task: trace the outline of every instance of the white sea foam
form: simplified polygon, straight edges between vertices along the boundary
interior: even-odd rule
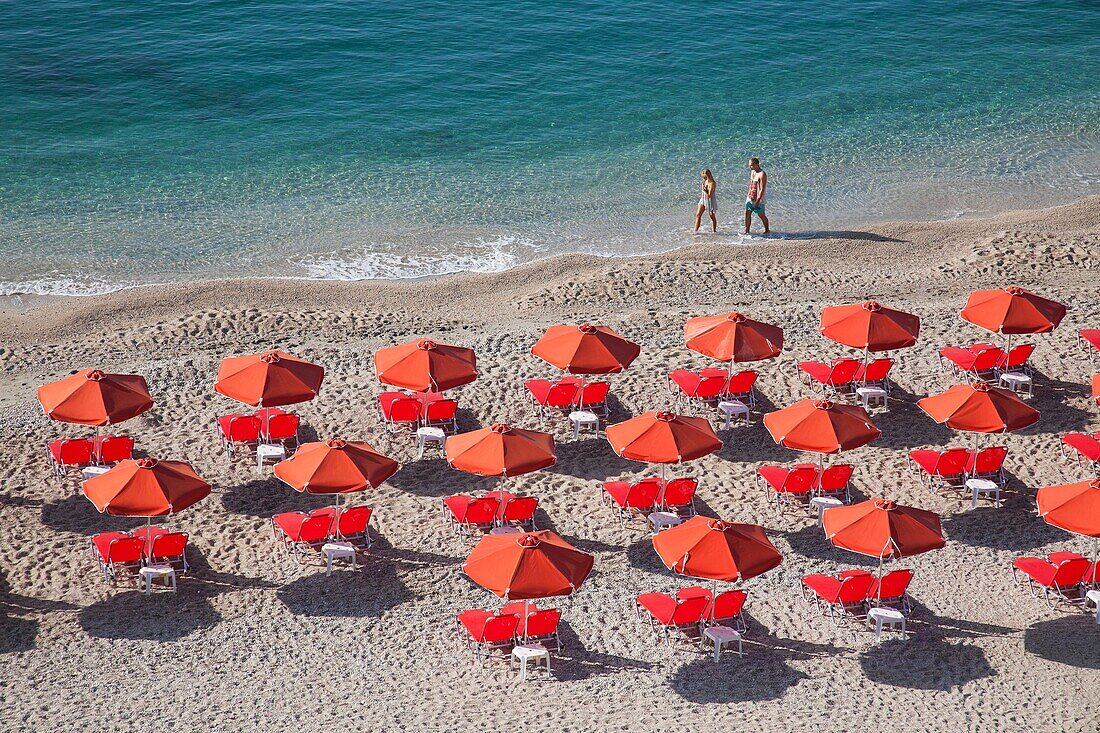
[[[50,296],[54,295],[75,296],[90,296],[101,295],[138,286],[136,282],[111,282],[93,279],[79,280],[63,275],[36,278],[24,281],[0,281],[0,296],[31,295]]]

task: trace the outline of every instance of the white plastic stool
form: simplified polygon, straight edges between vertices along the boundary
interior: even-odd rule
[[[510,663],[510,667],[514,667],[514,661],[519,660],[521,667],[520,681],[525,683],[526,677],[528,662],[534,660],[537,669],[540,660],[545,660],[547,674],[547,678],[551,679],[550,662],[550,657],[549,652],[546,647],[540,644],[529,644],[527,645],[518,645],[513,648]]]
[[[421,427],[416,431],[417,445],[417,461],[422,457],[429,443],[433,443],[438,445],[442,455],[445,451],[446,435],[442,428],[435,427]]]
[[[997,482],[987,479],[973,478],[967,480],[965,485],[972,493],[972,503],[971,510],[976,509],[978,498],[980,494],[995,494],[995,505],[1000,507],[1000,499],[1001,487]]]
[[[876,641],[880,639],[884,625],[891,626],[900,624],[902,638],[907,639],[905,615],[896,609],[876,607],[869,610],[867,616],[867,621],[868,625],[873,621],[875,624],[875,635]]]
[[[88,480],[107,472],[109,468],[105,466],[88,466],[82,469],[82,476],[83,480]]]
[[[274,444],[261,443],[256,447],[257,467],[258,472],[262,471],[263,465],[265,461],[278,462],[286,458],[286,450],[284,445],[278,443]]]
[[[833,507],[842,506],[843,502],[839,499],[834,497],[815,497],[808,502],[818,511],[818,517],[817,522],[819,526],[823,526],[823,516],[826,510]]]
[[[653,534],[655,534],[665,529],[677,526],[683,523],[684,519],[677,514],[670,512],[653,512],[648,515],[647,520]]]
[[[512,526],[504,526],[500,527],[494,527],[489,532],[490,535],[522,534],[522,530],[520,528]]]
[[[888,393],[883,388],[862,386],[856,388],[856,392],[862,402],[865,410],[871,410],[871,403],[881,404],[884,409],[888,411]]]
[[[1033,395],[1033,381],[1031,377],[1025,374],[1013,372],[1005,372],[1000,375],[999,381],[1009,389],[1016,393],[1026,392],[1025,397],[1030,399]]]
[[[715,662],[719,661],[721,652],[724,647],[736,642],[737,646],[737,653],[739,657],[744,657],[742,636],[739,632],[732,628],[724,626],[710,626],[704,632],[704,637],[712,641],[714,648],[714,656]]]
[[[347,542],[332,542],[326,543],[322,546],[322,551],[326,559],[326,576],[331,576],[333,567],[334,560],[339,559],[350,559],[353,569],[358,569],[357,554],[356,548],[351,544]]]
[[[162,579],[166,584],[170,583],[173,592],[177,591],[177,582],[175,569],[171,566],[166,564],[155,564],[142,567],[139,572],[144,585],[144,593],[150,596],[152,589],[152,581],[155,579]]]
[[[1091,601],[1096,607],[1096,624],[1100,625],[1100,590],[1089,590],[1086,594],[1087,601]]]
[[[587,411],[574,411],[569,414],[569,419],[573,426],[573,434],[574,438],[578,438],[582,427],[591,427],[598,437],[599,431],[599,417],[594,413]]]
[[[727,400],[719,402],[718,406],[718,410],[725,415],[725,429],[730,429],[731,425],[731,418],[736,417],[743,419],[747,424],[749,421],[750,413],[749,406],[738,400]]]

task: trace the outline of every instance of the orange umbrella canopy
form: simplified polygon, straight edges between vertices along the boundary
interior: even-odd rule
[[[640,347],[606,326],[584,324],[579,326],[563,325],[551,326],[533,347],[532,353],[558,368],[574,374],[600,374],[617,373],[627,368],[640,352]]]
[[[490,427],[453,436],[446,441],[445,451],[448,462],[454,468],[482,476],[512,476],[524,474],[554,465],[556,461],[554,439],[549,433],[515,428],[506,424],[495,424]]]
[[[316,494],[333,494],[354,492],[376,487],[396,473],[400,465],[396,461],[378,452],[366,442],[348,442],[341,439],[331,439],[326,441],[308,443],[301,446],[292,457],[277,464],[273,470],[277,477],[298,491]]]
[[[875,498],[853,505],[828,508],[823,515],[823,525],[826,537],[835,546],[880,559],[907,557],[943,547],[944,543],[939,516],[933,512],[896,504],[886,499]]]
[[[805,399],[788,407],[765,415],[763,422],[776,443],[787,448],[824,454],[834,454],[860,447],[878,438],[881,434],[862,407],[836,403],[825,400]]]
[[[162,516],[177,512],[188,507],[209,495],[211,491],[210,484],[198,476],[188,463],[177,461],[160,461],[149,456],[135,460],[126,459],[107,472],[82,482],[82,491],[99,511],[112,515],[145,517]]]
[[[577,549],[549,530],[527,533],[484,536],[470,553],[463,567],[464,572],[476,583],[500,597],[515,600],[535,599],[572,594],[585,581],[593,566],[594,556]]]
[[[695,317],[688,320],[684,328],[685,344],[689,349],[724,362],[742,363],[772,358],[781,353],[784,341],[784,331],[777,326],[750,319],[741,313],[731,312],[723,315]]]
[[[875,301],[870,300],[862,303],[827,307],[821,312],[820,331],[824,337],[842,345],[874,352],[910,347],[916,342],[920,327],[919,316],[886,307]]]
[[[755,577],[779,565],[783,558],[767,537],[762,526],[750,524],[738,524],[696,515],[678,526],[659,533],[652,538],[654,548],[668,569],[683,575],[719,581],[737,581]]]
[[[84,369],[64,379],[41,386],[37,391],[37,396],[47,415],[55,421],[95,426],[116,424],[145,412],[154,404],[149,394],[145,379],[139,375],[109,374],[97,369]]]
[[[377,379],[385,384],[417,391],[441,391],[473,382],[477,378],[476,357],[473,349],[435,342],[429,339],[417,339],[401,345],[380,349],[373,356]]]
[[[609,426],[606,431],[606,437],[616,454],[629,459],[654,463],[680,463],[700,458],[721,449],[723,443],[714,432],[709,421],[705,419],[678,415],[668,412],[649,411],[631,419]]]
[[[1100,537],[1100,478],[1088,481],[1040,488],[1036,495],[1039,514],[1046,522],[1069,532],[1095,538]]]
[[[224,359],[221,363],[214,389],[231,398],[252,406],[271,407],[292,404],[313,399],[319,391],[325,373],[323,367],[300,359],[284,351],[275,350],[252,355]]]
[[[1025,334],[1050,332],[1057,327],[1066,314],[1067,309],[1065,305],[1037,295],[1020,287],[1011,286],[1003,289],[976,291],[970,294],[966,307],[959,313],[963,319],[989,331],[1004,334]]]
[[[1010,390],[994,387],[982,381],[971,384],[955,385],[942,394],[926,397],[918,401],[919,407],[937,422],[956,430],[981,433],[998,433],[1015,431],[1039,421],[1040,413],[1025,403]]]

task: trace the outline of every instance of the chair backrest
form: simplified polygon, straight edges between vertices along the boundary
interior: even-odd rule
[[[1005,368],[1008,369],[1025,365],[1033,354],[1035,348],[1034,344],[1020,344],[1010,350],[1005,361]]]
[[[887,600],[894,600],[900,598],[905,594],[913,576],[913,571],[909,569],[897,569],[885,574],[879,583],[872,587],[871,594],[876,598]]]
[[[963,473],[972,454],[970,450],[965,448],[953,448],[942,452],[938,459],[933,473],[938,476],[949,477],[957,477]]]
[[[499,642],[506,641],[515,636],[518,623],[520,619],[513,614],[490,616],[486,621],[480,636],[476,641],[483,642]]]
[[[551,386],[551,381],[544,379],[531,379],[524,382],[524,386],[535,400],[541,404],[545,402],[545,398]]]
[[[563,384],[559,383],[552,386],[548,392],[545,403],[547,407],[563,408],[574,404],[577,399],[578,385],[573,383],[567,383]]]
[[[384,408],[384,414],[387,420],[392,423],[410,423],[419,421],[421,413],[422,404],[419,400],[409,397],[400,397],[392,400],[389,404],[388,408]]]
[[[127,536],[115,539],[110,544],[105,557],[107,563],[132,563],[140,561],[144,557],[145,543],[143,538]]]
[[[606,402],[609,391],[610,384],[607,382],[586,383],[582,391],[581,402],[582,406],[601,405]]]
[[[132,458],[134,443],[134,439],[129,436],[104,436],[100,441],[98,447],[99,460],[103,463],[115,463]]]
[[[496,520],[499,511],[500,505],[498,498],[490,496],[486,496],[474,499],[467,504],[466,509],[459,521],[465,524],[489,524]]]
[[[802,494],[810,492],[814,487],[818,479],[818,474],[816,468],[810,467],[798,467],[791,470],[788,474],[782,485],[781,491],[785,493]]]
[[[843,603],[853,603],[866,600],[873,585],[876,579],[874,575],[868,574],[861,574],[857,575],[853,575],[843,578],[837,593],[836,601]]]
[[[338,528],[341,535],[348,536],[352,536],[359,535],[365,532],[370,519],[372,515],[372,508],[364,505],[360,505],[341,510],[338,522]]]
[[[632,485],[627,493],[625,504],[626,507],[643,509],[653,507],[656,503],[661,486],[660,482],[655,480],[642,480]]]
[[[981,372],[990,370],[999,364],[1006,354],[1000,348],[992,348],[979,352],[975,358],[971,367],[971,371]]]
[[[712,376],[702,377],[696,386],[694,392],[688,396],[698,399],[712,399],[725,392],[728,382],[727,377],[723,375],[721,376]]]
[[[847,464],[838,464],[826,468],[821,474],[819,482],[820,489],[824,491],[834,491],[844,489],[848,484],[854,472],[854,466]]]
[[[726,393],[730,395],[743,395],[749,393],[756,381],[758,376],[757,372],[752,370],[743,370],[731,376],[726,389]]]
[[[697,596],[678,601],[676,608],[671,618],[671,625],[684,625],[699,622],[710,604],[711,599],[704,596]]]
[[[1004,460],[1007,454],[1007,448],[1000,446],[995,446],[983,449],[979,451],[973,469],[975,473],[983,474],[988,473],[994,473],[998,471],[1002,468]]]
[[[829,379],[829,383],[834,385],[841,384],[846,384],[852,382],[857,372],[861,368],[862,364],[858,359],[841,358],[834,362],[831,369]]]
[[[682,369],[678,369],[668,373],[668,378],[672,383],[676,384],[683,393],[689,395],[693,394],[701,378],[698,373],[688,370]]]
[[[330,536],[332,527],[333,518],[331,514],[321,514],[319,515],[311,515],[300,525],[295,536],[291,536],[290,539],[297,542],[314,543],[319,542]]]
[[[889,373],[894,363],[893,359],[887,358],[880,358],[871,361],[863,371],[863,382],[881,382],[887,379]]]
[[[91,463],[93,451],[93,444],[91,440],[87,439],[61,439],[57,453],[57,457],[58,463],[63,464],[78,465]]]
[[[531,521],[538,506],[538,501],[536,497],[520,496],[508,499],[504,506],[503,513],[503,519],[506,521],[518,521],[522,522]]]
[[[425,414],[426,419],[430,422],[452,421],[456,415],[458,407],[457,401],[449,399],[445,399],[434,402],[428,403]]]
[[[1050,584],[1063,587],[1075,585],[1082,581],[1091,568],[1091,562],[1086,558],[1074,558],[1065,560],[1059,564]]]
[[[226,438],[232,442],[253,442],[259,440],[261,427],[261,423],[260,419],[252,415],[235,415],[230,417],[226,431]]]
[[[522,618],[517,627],[518,632],[527,636],[546,636],[556,633],[561,614],[559,609],[545,609],[536,611],[528,615],[525,626]]]
[[[676,478],[668,481],[664,488],[663,497],[663,503],[668,506],[680,506],[692,503],[697,487],[697,480],[693,478]]]
[[[266,433],[268,438],[272,440],[283,440],[297,437],[298,431],[300,424],[300,417],[292,413],[284,413],[269,416],[266,422]]]
[[[149,551],[149,557],[153,559],[164,558],[175,558],[184,555],[188,539],[188,534],[180,532],[170,532],[153,537]]]
[[[742,590],[731,590],[720,593],[714,597],[710,615],[713,620],[728,619],[738,616],[741,612],[744,604],[747,598],[747,593]]]

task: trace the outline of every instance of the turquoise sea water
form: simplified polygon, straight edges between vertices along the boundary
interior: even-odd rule
[[[1100,191],[1100,4],[1088,2],[821,1],[817,2],[495,1],[397,3],[364,1],[248,2],[224,0],[142,3],[119,0],[16,0],[0,4],[0,292],[94,292],[137,283],[226,276],[403,277],[465,269],[496,269],[558,252],[641,253],[686,244],[702,166],[716,172],[723,237],[733,244],[744,195],[746,157],[759,154],[770,174],[769,211],[778,232],[803,232],[886,218],[945,218],[1061,202]]]

